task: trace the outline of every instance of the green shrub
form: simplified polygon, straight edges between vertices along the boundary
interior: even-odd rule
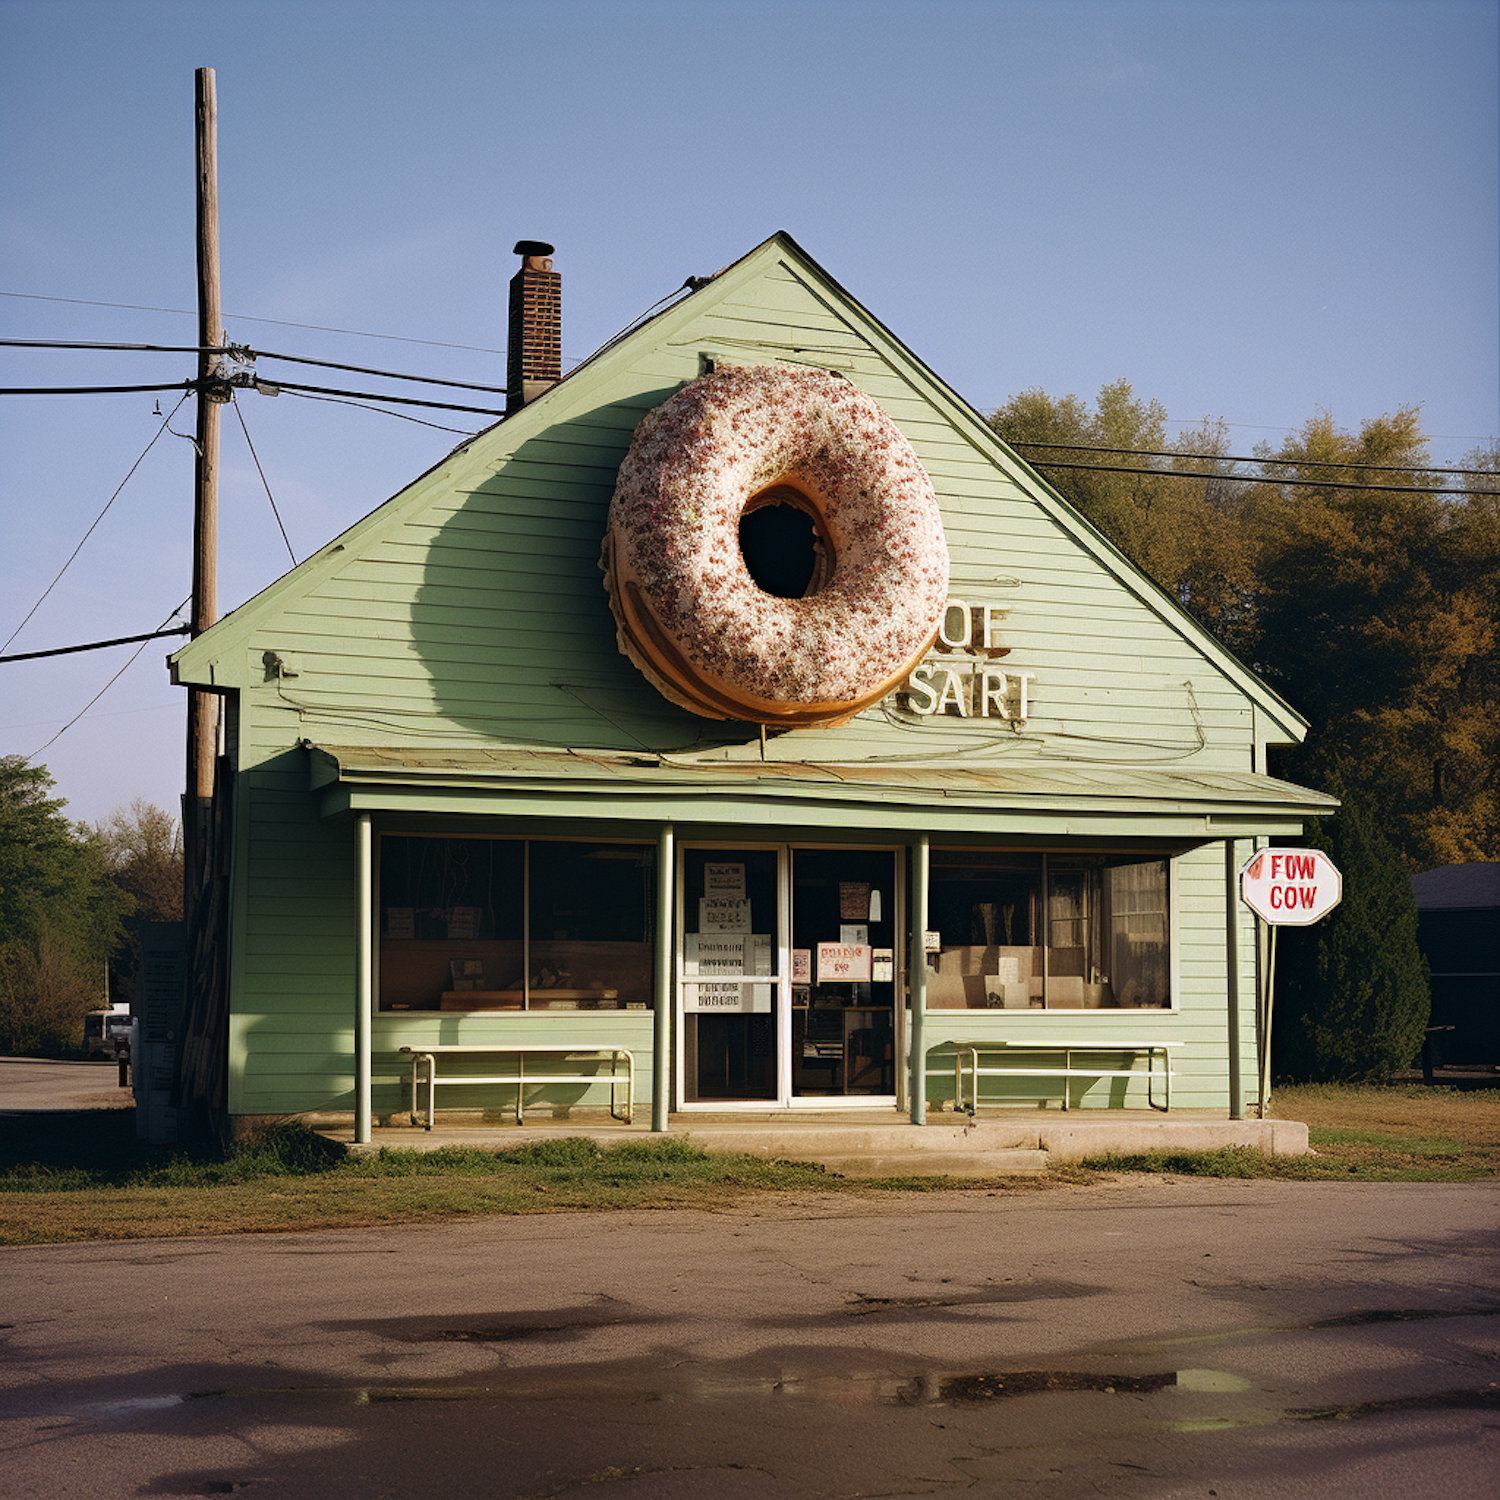
[[[1343,900],[1330,916],[1308,928],[1283,927],[1278,937],[1276,1026],[1273,1031],[1273,1060],[1276,1073],[1297,1081],[1336,1082],[1379,1081],[1412,1064],[1420,1050],[1431,1012],[1427,968],[1416,941],[1416,908],[1408,870],[1370,812],[1351,798],[1332,822],[1311,824],[1307,842],[1327,852],[1343,874]]]

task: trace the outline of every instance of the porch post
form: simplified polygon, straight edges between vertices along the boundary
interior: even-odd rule
[[[357,858],[357,938],[356,969],[355,1060],[356,1074],[355,1143],[368,1144],[371,1140],[371,1037],[373,938],[373,887],[371,818],[368,812],[359,813],[356,828]]]
[[[675,944],[674,877],[674,832],[672,824],[664,824],[659,832],[657,860],[656,944],[654,982],[652,1116],[652,1132],[667,1132],[671,1084],[670,1075],[670,1040],[673,1015],[673,956]]]
[[[929,840],[925,832],[912,844],[912,868],[908,970],[910,995],[910,1077],[909,1086],[910,1120],[915,1125],[926,1125],[925,1077],[925,1043],[926,975],[925,938],[929,899]]]
[[[1241,1121],[1246,1117],[1240,1053],[1240,977],[1239,954],[1239,899],[1236,862],[1236,839],[1225,838],[1226,933],[1228,1078],[1230,1099],[1229,1118]]]

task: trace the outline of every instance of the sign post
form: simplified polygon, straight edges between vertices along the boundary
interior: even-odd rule
[[[1342,874],[1323,851],[1312,849],[1268,848],[1256,852],[1240,872],[1240,895],[1264,928],[1269,928],[1268,959],[1262,971],[1257,1013],[1257,1032],[1261,1118],[1265,1118],[1270,1096],[1270,1066],[1275,957],[1277,928],[1283,925],[1306,926],[1314,924],[1334,909],[1342,899]]]

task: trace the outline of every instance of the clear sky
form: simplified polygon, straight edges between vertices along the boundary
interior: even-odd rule
[[[564,281],[564,351],[574,363],[673,289],[785,229],[972,404],[988,411],[1028,387],[1089,398],[1121,376],[1185,426],[1222,416],[1242,453],[1327,411],[1343,426],[1420,403],[1434,462],[1453,463],[1500,435],[1500,278],[1497,140],[1500,10],[1494,0],[603,0],[188,4],[173,0],[0,0],[0,336],[194,342],[193,69],[217,69],[223,297],[230,337],[266,350],[503,386],[506,289],[518,237],[551,240]],[[0,398],[0,642],[20,624],[161,425],[151,396]],[[163,433],[9,651],[34,650],[157,629],[190,591],[192,446]],[[239,406],[299,559],[441,458],[456,435],[343,405],[245,394]],[[138,796],[175,810],[181,789],[183,697],[166,679],[166,642],[152,642],[80,720],[41,753],[74,817],[94,821]],[[0,754],[38,752],[122,668],[133,647],[0,667]],[[224,420],[220,584],[226,610],[274,580],[290,562],[233,411]],[[195,373],[188,356],[0,350],[0,386],[178,381]],[[283,378],[360,390],[368,378],[280,367]],[[191,433],[191,401],[170,426]]]

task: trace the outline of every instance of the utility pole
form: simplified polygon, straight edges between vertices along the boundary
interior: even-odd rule
[[[199,68],[195,74],[196,132],[196,235],[198,283],[198,342],[202,352],[198,369],[192,589],[190,635],[194,639],[217,620],[217,486],[220,445],[220,406],[230,395],[220,370],[221,356],[206,351],[223,345],[219,268],[216,81],[213,68]],[[196,688],[189,688],[183,833],[184,843],[185,917],[191,922],[194,904],[203,888],[205,854],[217,748],[218,695]]]

